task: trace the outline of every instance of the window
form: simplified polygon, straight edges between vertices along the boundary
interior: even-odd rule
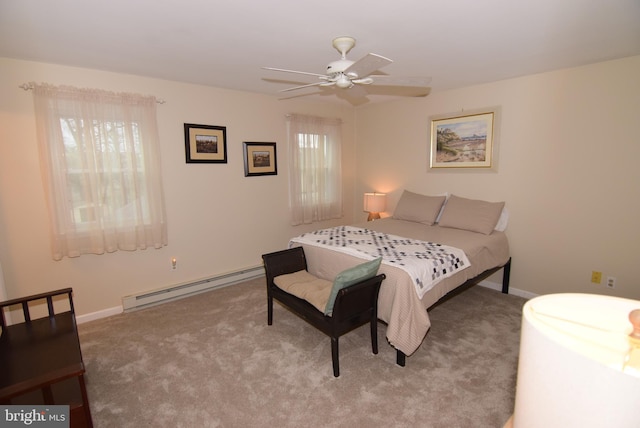
[[[42,171],[50,217],[54,259],[122,250],[144,249],[150,246],[158,248],[167,244],[167,231],[162,188],[155,107],[155,98],[135,95],[46,85],[35,85],[34,96]]]
[[[293,225],[306,224],[314,222],[342,217],[342,185],[341,162],[341,124],[339,120],[297,115],[289,115],[287,118],[289,157],[290,164],[289,187],[290,206]]]

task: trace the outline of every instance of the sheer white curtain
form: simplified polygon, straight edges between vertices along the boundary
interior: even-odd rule
[[[288,145],[290,166],[289,171],[289,194],[292,225],[307,224],[314,222],[342,217],[341,126],[341,120],[291,114],[287,118]]]
[[[156,101],[154,97],[94,90],[33,84],[37,131],[42,175],[47,201],[52,239],[52,253],[55,260],[87,254],[101,254],[114,251],[144,249],[148,247],[159,248],[167,244],[167,230],[161,174],[160,152],[156,116]]]

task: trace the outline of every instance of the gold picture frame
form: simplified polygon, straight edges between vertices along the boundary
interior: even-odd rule
[[[184,126],[186,163],[227,163],[226,127],[193,124],[185,123]]]
[[[245,177],[253,176],[272,175],[277,175],[277,163],[276,142],[244,142],[244,161]]]
[[[494,167],[494,152],[496,145],[496,126],[499,109],[486,109],[478,111],[435,116],[430,119],[430,168],[434,169],[449,168],[483,168],[490,169]]]

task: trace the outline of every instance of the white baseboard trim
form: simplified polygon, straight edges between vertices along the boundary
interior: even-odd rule
[[[123,307],[121,306],[114,307],[95,312],[87,314],[77,316],[76,319],[77,324],[80,324],[99,319],[119,314],[123,312]]]
[[[527,291],[509,287],[509,294],[528,299],[531,299],[538,296],[538,295]],[[479,281],[478,285],[495,290],[500,291],[502,290],[502,284],[484,280],[480,282]]]
[[[76,318],[77,323],[80,324],[99,319],[119,314],[123,312],[123,305],[114,307],[91,313],[78,316]],[[527,291],[516,289],[510,287],[509,294],[515,295],[523,298],[530,299],[538,296],[538,295]],[[478,285],[498,291],[502,291],[502,284],[485,280],[478,283]]]
[[[152,306],[190,296],[223,287],[232,285],[265,275],[264,265],[257,265],[238,270],[187,282],[157,289],[145,291],[141,293],[125,296],[122,299],[124,311],[134,310]]]

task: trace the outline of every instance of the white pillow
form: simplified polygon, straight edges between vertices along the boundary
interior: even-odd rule
[[[436,196],[445,196],[445,200],[439,212],[435,221],[435,223],[438,223],[439,222],[443,211],[450,196],[450,194],[449,192],[445,192]]]
[[[508,224],[509,218],[509,213],[506,207],[503,207],[501,214],[494,230],[498,231],[503,232],[506,230]]]

